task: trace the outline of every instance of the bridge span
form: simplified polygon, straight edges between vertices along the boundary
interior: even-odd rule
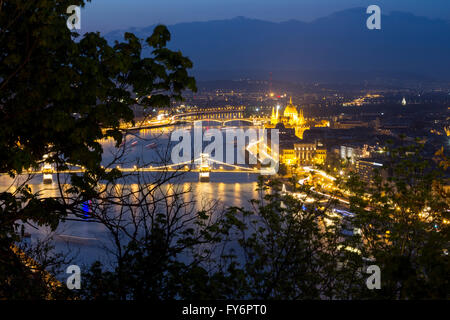
[[[262,117],[252,118],[244,116],[245,108],[244,106],[226,106],[224,107],[198,108],[193,108],[187,112],[170,114],[160,117],[139,121],[134,126],[130,123],[123,123],[119,128],[123,130],[135,130],[149,128],[155,128],[180,124],[183,123],[192,123],[196,121],[215,122],[222,126],[225,126],[234,121],[240,121],[245,122],[251,125],[263,125],[268,119]]]
[[[261,174],[261,170],[256,167],[247,167],[226,163],[209,157],[209,154],[202,154],[196,159],[174,164],[170,164],[158,166],[148,166],[142,167],[134,166],[130,168],[124,168],[119,166],[104,168],[105,172],[110,172],[115,169],[125,173],[152,172],[192,172],[199,173],[199,181],[209,181],[209,177],[210,173],[238,173]],[[57,170],[47,163],[46,163],[38,170],[29,170],[21,174],[24,175],[43,175],[43,184],[52,183],[54,174],[80,174],[86,172],[86,169],[82,167],[70,164],[67,165],[74,167],[66,170]]]

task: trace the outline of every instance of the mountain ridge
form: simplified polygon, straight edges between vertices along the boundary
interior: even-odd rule
[[[398,11],[382,16],[382,30],[367,30],[366,21],[369,16],[362,7],[337,12],[310,22],[305,22],[293,19],[280,22],[273,22],[239,16],[231,19],[180,23],[167,26],[173,36],[168,48],[180,50],[194,62],[194,75],[203,78],[207,72],[212,78],[219,79],[240,76],[252,76],[251,69],[262,74],[273,71],[274,77],[283,77],[282,73],[299,71],[298,80],[313,81],[326,79],[327,77],[358,81],[373,78],[403,79],[408,80],[410,74],[424,81],[435,80],[450,80],[450,22],[439,19],[432,19]],[[133,28],[132,32],[142,39],[149,36],[156,24],[143,28]],[[112,31],[105,36],[109,41],[121,40],[122,34],[128,30]],[[302,70],[310,70],[312,76],[315,70],[320,76],[316,78],[302,74]],[[218,75],[212,76],[215,71]]]

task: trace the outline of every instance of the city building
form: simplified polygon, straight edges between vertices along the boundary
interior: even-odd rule
[[[299,113],[297,109],[292,102],[292,98],[290,98],[290,103],[286,106],[282,115],[279,114],[279,107],[272,108],[272,113],[270,123],[275,126],[281,122],[286,128],[293,128],[295,131],[295,135],[301,139],[303,139],[303,135],[304,131],[310,128],[306,123],[302,108]]]
[[[356,171],[361,179],[363,181],[367,183],[372,183],[375,174],[375,170],[381,170],[381,175],[383,178],[387,178],[387,174],[386,170],[383,169],[384,163],[380,159],[368,158],[361,158],[363,159],[358,159],[356,162]]]
[[[282,148],[280,154],[280,163],[287,165],[288,167],[297,164],[297,159],[295,149],[291,147],[284,147],[286,148]]]
[[[298,163],[296,153],[294,148],[294,144],[301,142],[301,139],[295,135],[295,128],[286,128],[283,123],[278,123],[275,127],[279,133],[279,141],[280,163],[285,164],[288,170],[294,165]]]
[[[325,147],[319,142],[306,142],[302,142],[294,144],[295,154],[296,152],[297,163],[302,166],[305,166],[319,164],[323,164],[325,161],[327,152]]]

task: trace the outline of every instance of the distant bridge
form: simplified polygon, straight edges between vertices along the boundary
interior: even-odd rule
[[[138,123],[134,126],[122,125],[120,129],[125,130],[132,130],[147,129],[156,128],[175,125],[183,123],[193,123],[197,121],[206,122],[214,122],[221,126],[225,126],[230,123],[239,121],[248,123],[250,125],[263,125],[267,119],[263,118],[243,118],[223,119],[223,120],[215,118],[190,119],[189,119],[185,118],[187,119],[167,120],[153,121],[149,121]]]
[[[242,106],[238,107],[226,106],[228,107],[202,108],[191,110],[189,112],[178,114],[172,115],[172,120],[178,122],[193,122],[197,121],[208,122],[214,122],[219,123],[223,126],[233,121],[239,121],[246,122],[254,126],[258,122],[262,122],[265,120],[262,118],[245,118],[244,115],[245,107]]]
[[[225,126],[230,123],[233,122],[239,122],[237,121],[249,123],[247,124],[252,125],[260,125],[264,123],[264,119],[262,118],[243,118],[235,119],[223,120],[212,118],[203,118],[205,119],[193,120],[179,120],[180,122],[184,122],[193,123],[198,121],[205,122],[214,122],[220,124],[221,126]]]
[[[210,122],[214,122],[224,126],[234,121],[240,121],[245,122],[251,125],[260,125],[265,123],[267,119],[262,117],[254,118],[245,118],[244,115],[245,107],[243,106],[236,107],[230,106],[225,107],[203,108],[190,109],[189,112],[180,113],[176,113],[163,119],[151,119],[138,122],[133,126],[129,123],[120,125],[120,129],[125,130],[135,130],[147,128],[155,128],[174,125],[181,123],[192,123],[196,121]]]
[[[226,106],[224,107],[200,108],[195,108],[191,109],[187,112],[174,114],[173,117],[174,120],[201,120],[205,118],[210,118],[220,120],[226,120],[239,119],[244,117],[245,106],[234,107],[236,106]]]

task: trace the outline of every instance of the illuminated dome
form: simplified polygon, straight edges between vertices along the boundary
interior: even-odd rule
[[[298,116],[298,112],[296,107],[292,104],[292,98],[290,98],[290,102],[286,107],[284,111],[284,116],[289,118],[294,119],[296,120]]]

